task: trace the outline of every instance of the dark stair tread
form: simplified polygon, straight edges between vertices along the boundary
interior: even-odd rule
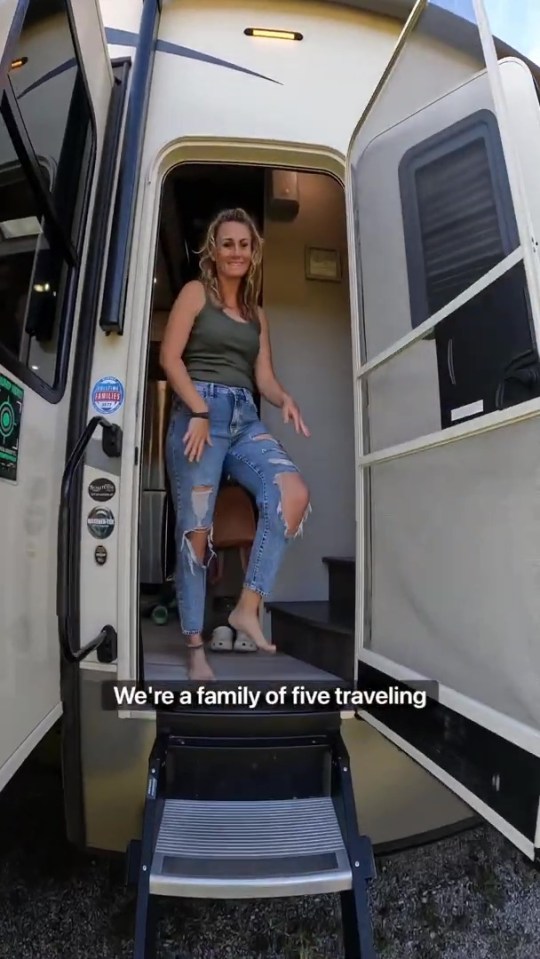
[[[350,636],[354,631],[354,616],[344,611],[342,615],[336,612],[327,601],[295,601],[291,602],[267,602],[266,607],[270,612],[274,611],[279,614],[294,618],[315,627]]]
[[[339,565],[355,566],[356,562],[356,556],[327,556],[322,557],[322,562],[328,565],[332,564]]]

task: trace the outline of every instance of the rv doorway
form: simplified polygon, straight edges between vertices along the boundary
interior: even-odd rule
[[[274,170],[260,166],[184,163],[169,172],[162,191],[147,362],[140,503],[139,581],[141,678],[146,682],[177,683],[187,679],[187,668],[174,591],[175,542],[173,509],[164,456],[170,396],[159,362],[159,346],[171,307],[183,284],[198,276],[198,256],[208,223],[221,209],[240,206],[253,216],[264,238],[262,301],[269,322],[274,364],[278,378],[294,395],[312,432],[307,440],[281,421],[280,412],[259,398],[262,420],[297,462],[310,486],[312,511],[301,538],[291,543],[272,596],[262,615],[264,634],[278,646],[276,656],[208,651],[208,657],[217,680],[291,679],[304,682],[321,675],[329,683],[353,680],[355,664],[355,497],[352,346],[344,188],[329,174]],[[352,720],[343,724],[361,821],[379,851],[395,849],[459,830],[475,821],[464,803],[364,721]],[[224,551],[219,576],[208,587],[205,623],[206,638],[227,621],[228,611],[242,585],[242,566],[238,548]]]
[[[217,680],[320,681],[332,686],[354,678],[355,502],[352,355],[344,191],[340,182],[326,174],[222,164],[182,164],[169,172],[163,187],[148,354],[140,507],[140,615],[144,681],[182,681],[188,678],[184,642],[180,630],[174,586],[175,548],[173,497],[165,467],[165,442],[171,395],[159,362],[160,344],[170,310],[183,284],[199,276],[199,256],[208,225],[220,210],[242,206],[254,219],[265,241],[261,301],[269,321],[276,376],[298,403],[312,434],[310,438],[297,435],[292,425],[283,425],[280,412],[259,395],[256,399],[264,425],[299,466],[310,488],[312,511],[300,537],[291,542],[273,593],[262,614],[265,634],[278,647],[276,656],[219,648],[229,614],[241,589],[249,548],[239,545],[221,546],[221,542],[235,542],[234,532],[220,536],[220,501],[226,504],[227,489],[223,485],[218,496],[213,537],[216,560],[208,574],[204,633],[209,645],[207,656]]]

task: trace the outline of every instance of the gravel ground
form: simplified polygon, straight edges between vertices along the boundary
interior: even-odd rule
[[[382,959],[540,959],[540,874],[492,829],[481,827],[449,840],[378,859],[378,875],[371,892],[377,954]],[[133,894],[123,888],[123,865],[116,859],[86,856],[70,848],[63,837],[61,780],[55,768],[25,766],[0,796],[0,959],[132,959]],[[323,896],[304,899],[287,899],[253,903],[181,901],[165,908],[160,958],[199,959],[339,959],[342,955],[336,897]]]

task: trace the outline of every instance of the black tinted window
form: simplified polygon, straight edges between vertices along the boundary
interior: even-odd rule
[[[26,16],[1,106],[0,129],[0,348],[52,387],[56,384],[58,359],[65,322],[66,293],[73,269],[77,265],[82,226],[81,215],[93,149],[93,136],[90,106],[71,28],[66,0],[31,0]],[[9,357],[1,359],[9,366]]]

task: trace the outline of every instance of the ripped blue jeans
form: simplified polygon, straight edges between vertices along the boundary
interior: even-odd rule
[[[222,475],[229,476],[251,492],[256,501],[259,515],[257,529],[243,586],[265,597],[270,594],[285,550],[290,539],[282,511],[279,474],[299,471],[280,444],[268,435],[268,431],[260,421],[253,396],[247,389],[197,381],[194,386],[208,405],[211,446],[205,446],[200,462],[189,462],[185,455],[183,439],[190,421],[190,410],[179,398],[175,397],[166,440],[167,466],[176,512],[176,590],[182,632],[187,636],[202,633],[204,614],[207,567],[214,554],[212,547],[212,524],[215,505]],[[190,532],[202,529],[209,530],[207,555],[203,563],[198,560],[188,536]],[[294,536],[301,534],[304,521],[310,510],[309,506]]]

